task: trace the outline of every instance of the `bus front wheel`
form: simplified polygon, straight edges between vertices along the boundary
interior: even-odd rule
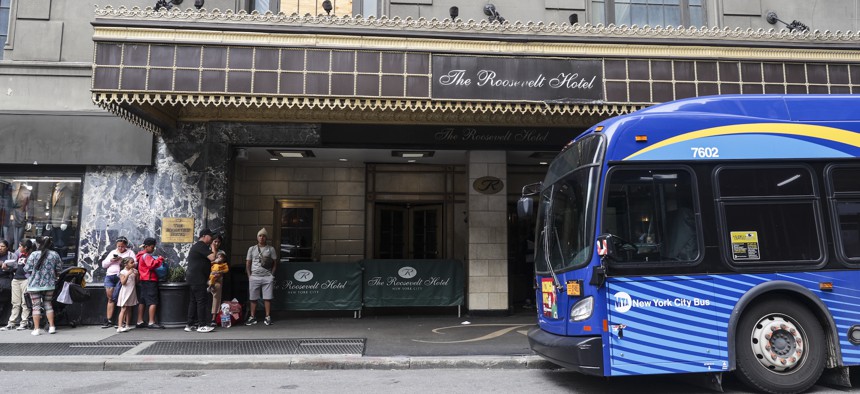
[[[822,373],[825,363],[826,340],[822,326],[808,308],[795,302],[779,299],[768,299],[752,306],[743,314],[736,331],[737,377],[752,388],[771,393],[801,393],[814,385]]]

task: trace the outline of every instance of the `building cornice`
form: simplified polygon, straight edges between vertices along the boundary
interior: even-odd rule
[[[109,6],[96,8],[94,26],[108,26],[113,21],[118,21],[127,26],[137,21],[152,26],[155,21],[161,26],[208,30],[212,25],[224,30],[257,31],[264,33],[303,32],[335,34],[364,32],[373,35],[391,35],[396,37],[445,36],[482,40],[531,41],[536,39],[544,41],[635,40],[662,39],[675,40],[680,39],[710,45],[722,40],[725,45],[783,45],[787,46],[798,45],[812,46],[826,44],[851,46],[860,41],[860,31],[820,31],[794,32],[783,29],[777,30],[729,28],[641,26],[575,24],[575,25],[535,22],[491,23],[485,20],[418,19],[393,17],[331,16],[291,15],[227,10],[223,12],[217,9],[211,11],[187,9],[183,11],[178,9],[155,11],[151,8],[115,8]]]

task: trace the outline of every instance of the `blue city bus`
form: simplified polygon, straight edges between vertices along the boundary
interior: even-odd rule
[[[687,99],[662,104],[601,122],[572,140],[552,162],[542,183],[525,187],[518,207],[521,215],[536,220],[535,261],[538,326],[528,333],[531,349],[554,363],[587,374],[601,376],[704,373],[707,380],[719,385],[724,372],[734,372],[739,379],[757,390],[775,393],[801,392],[811,387],[824,374],[835,383],[849,385],[848,368],[860,363],[860,95],[729,95]]]

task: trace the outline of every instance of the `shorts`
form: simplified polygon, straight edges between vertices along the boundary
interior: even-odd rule
[[[148,305],[158,305],[158,281],[142,281],[140,289],[140,303]]]
[[[267,300],[273,300],[273,284],[274,276],[269,276],[261,277],[252,275],[249,279],[249,300],[255,301],[261,298],[259,293],[262,293],[262,299]]]
[[[118,285],[120,281],[119,275],[107,275],[104,280],[104,287],[107,288],[116,288]]]

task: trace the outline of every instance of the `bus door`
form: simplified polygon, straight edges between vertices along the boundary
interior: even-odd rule
[[[715,316],[713,280],[708,277],[672,276],[648,276],[652,273],[665,272],[695,265],[701,258],[701,252],[704,248],[696,198],[696,180],[692,170],[682,165],[661,165],[657,166],[617,166],[608,171],[601,225],[602,238],[610,240],[612,248],[608,257],[607,304],[611,375],[620,375],[718,371],[728,367],[724,355],[727,316]]]
[[[717,316],[713,280],[709,278],[691,279],[678,277],[656,278],[631,277],[627,278],[610,278],[607,282],[609,344],[610,348],[610,363],[609,374],[613,376],[694,372],[720,372],[728,369],[726,342],[726,326],[729,316]]]

